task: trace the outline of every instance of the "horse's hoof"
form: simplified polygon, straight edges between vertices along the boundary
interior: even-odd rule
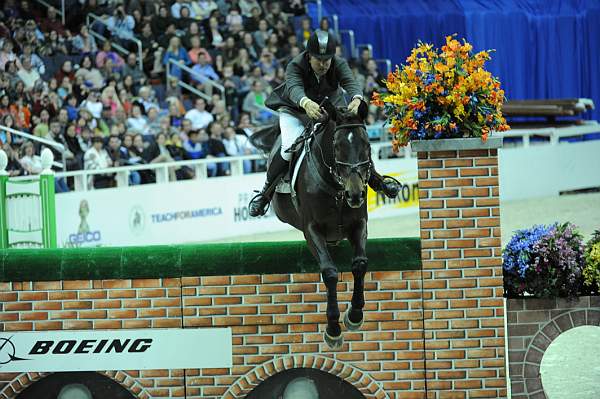
[[[331,350],[338,350],[342,348],[344,341],[343,335],[341,332],[339,336],[335,337],[330,336],[327,332],[326,330],[324,333],[324,340],[328,346]]]
[[[355,331],[359,330],[362,326],[364,322],[364,315],[362,318],[360,322],[356,323],[352,322],[349,317],[349,314],[351,310],[350,306],[346,311],[344,316],[344,320],[343,321],[346,328],[350,331]]]

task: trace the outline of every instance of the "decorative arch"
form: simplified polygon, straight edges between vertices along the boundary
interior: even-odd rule
[[[0,399],[13,399],[21,392],[34,383],[54,373],[39,373],[31,372],[29,373],[21,373],[0,391]],[[152,397],[139,382],[128,374],[122,371],[97,371],[97,373],[106,377],[112,380],[137,397],[141,399],[149,399]]]
[[[526,351],[524,363],[523,374],[525,382],[525,390],[527,397],[534,397],[537,399],[546,399],[542,383],[540,371],[541,361],[546,350],[555,339],[564,332],[576,327],[589,325],[594,326],[600,325],[600,311],[590,309],[585,310],[575,310],[563,313],[555,317],[547,323],[540,330],[532,339]]]
[[[295,355],[275,358],[256,367],[240,378],[227,390],[222,399],[242,399],[261,383],[270,377],[280,372],[296,368],[308,368],[317,369],[328,373],[334,375],[356,387],[367,399],[387,399],[389,398],[377,381],[371,377],[368,373],[355,367],[330,357],[319,355]]]

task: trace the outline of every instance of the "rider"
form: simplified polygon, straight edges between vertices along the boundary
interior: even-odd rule
[[[302,120],[305,115],[316,121],[323,116],[320,104],[327,96],[334,106],[345,106],[346,102],[342,90],[344,89],[352,100],[348,105],[348,110],[356,115],[363,98],[361,89],[355,80],[346,60],[335,55],[337,43],[335,37],[326,31],[316,30],[307,41],[307,49],[291,60],[286,69],[286,80],[274,90],[265,103],[270,108],[279,112],[279,120],[281,135],[281,151],[274,155],[267,172],[267,179],[261,192],[252,199],[249,205],[249,214],[254,217],[264,215],[273,194],[277,181],[287,170],[292,154],[287,151],[306,128]],[[371,163],[371,176],[368,183],[374,190],[382,192],[390,198],[396,198],[400,187],[394,179],[386,179],[377,173]]]

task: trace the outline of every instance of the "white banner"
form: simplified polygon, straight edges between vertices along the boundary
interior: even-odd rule
[[[62,247],[117,246],[186,243],[207,241],[252,234],[288,230],[293,228],[279,221],[272,211],[262,218],[251,218],[248,214],[248,203],[256,190],[262,187],[265,177],[263,173],[232,177],[226,177],[119,188],[60,194],[56,196],[58,244]],[[392,201],[370,191],[367,199],[370,218],[397,216],[408,212],[415,213],[418,208],[418,197],[416,167],[416,159],[383,161],[377,165],[380,173],[390,174],[399,179],[405,186],[398,198]]]
[[[46,372],[120,370],[175,369],[232,368],[232,337],[230,328],[210,328],[206,329],[149,329],[127,330],[63,331],[0,333],[0,373],[9,372]]]

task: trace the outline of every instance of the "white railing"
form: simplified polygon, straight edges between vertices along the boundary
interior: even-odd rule
[[[530,146],[532,136],[538,136],[547,138],[550,144],[558,144],[561,138],[577,137],[587,134],[600,133],[600,124],[596,121],[586,121],[582,124],[578,125],[559,127],[561,126],[542,128],[518,128],[512,129],[506,132],[499,132],[493,133],[504,138],[522,138],[523,147]]]
[[[166,79],[165,85],[168,86],[169,82],[168,83],[169,78],[173,77],[170,72],[171,72],[171,64],[175,67],[185,71],[191,75],[199,78],[203,78],[203,84],[207,84],[212,86],[221,92],[221,97],[224,101],[225,97],[225,89],[222,85],[207,78],[196,72],[191,68],[173,59],[169,59],[167,63],[167,71],[165,79]],[[182,81],[182,79],[177,79],[177,85],[205,99],[207,103],[212,104],[212,97],[203,92],[195,87],[189,84]]]
[[[11,133],[11,135],[16,135],[32,141],[38,142],[45,145],[50,146],[54,148],[59,151],[62,155],[62,163],[54,162],[53,161],[53,165],[62,169],[65,170],[66,166],[65,157],[65,152],[66,150],[63,144],[50,140],[38,137],[24,132],[1,125],[0,124],[0,129]]]
[[[66,17],[65,4],[65,0],[61,0],[61,9],[56,11],[61,17],[61,21],[63,25],[65,25]],[[36,0],[36,2],[41,4],[47,7],[48,8],[54,8],[54,6],[50,4],[43,0]]]
[[[96,22],[98,22],[103,25],[108,29],[108,23],[101,17],[97,15],[92,13],[88,13],[86,17],[86,24],[89,33],[101,42],[104,42],[110,40],[99,34],[92,29],[92,25]],[[142,42],[134,36],[130,37],[132,38],[125,39],[133,42],[137,45],[138,53],[137,58],[138,64],[138,68],[143,71],[143,59]],[[111,41],[111,46],[123,54],[127,55],[131,52],[113,41]]]

